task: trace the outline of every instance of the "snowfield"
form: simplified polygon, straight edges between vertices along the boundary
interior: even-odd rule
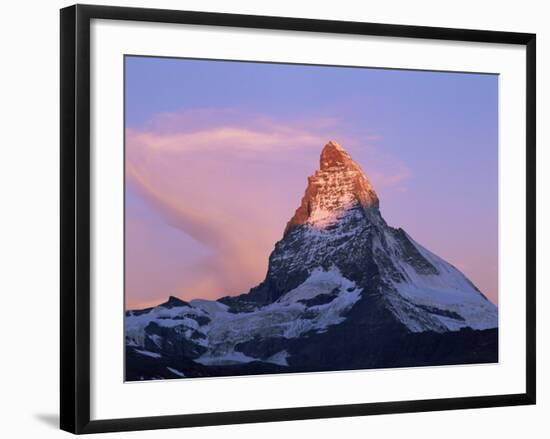
[[[479,330],[498,327],[498,311],[496,306],[482,295],[476,287],[456,268],[420,245],[407,235],[410,241],[425,259],[429,261],[440,273],[436,275],[428,275],[419,274],[414,268],[398,258],[394,261],[401,267],[407,278],[407,282],[394,282],[394,286],[403,297],[414,304],[431,311],[432,316],[447,330],[456,331],[466,327]],[[450,316],[459,317],[461,318],[450,318]]]
[[[192,339],[195,343],[208,348],[207,352],[194,361],[205,365],[245,363],[258,360],[234,349],[237,344],[258,338],[262,339],[274,337],[296,338],[309,331],[320,332],[326,331],[329,326],[339,324],[345,319],[344,313],[354,305],[360,298],[362,290],[352,282],[342,276],[337,268],[333,267],[327,271],[315,269],[307,280],[275,302],[251,312],[237,313],[229,312],[227,306],[218,302],[212,302],[204,300],[192,300],[189,305],[174,307],[169,309],[159,306],[146,313],[136,315],[130,312],[126,319],[126,333],[127,343],[134,346],[144,346],[146,336],[160,348],[158,336],[146,334],[145,328],[152,323],[169,328],[177,328],[183,332],[187,339],[191,339],[196,331],[204,337]],[[287,365],[288,352],[281,351],[264,361],[280,365]],[[209,322],[202,326],[195,320],[196,316],[209,317]],[[321,296],[326,297],[327,303],[311,304],[312,299]]]

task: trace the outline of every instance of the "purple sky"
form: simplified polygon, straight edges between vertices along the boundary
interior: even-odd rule
[[[159,303],[172,294],[188,300],[196,297],[213,298],[245,292],[264,278],[268,256],[301,199],[309,176],[317,169],[320,150],[331,138],[345,147],[370,178],[380,198],[380,209],[388,224],[405,229],[415,240],[462,270],[492,301],[497,302],[498,270],[498,76],[407,71],[131,57],[126,57],[126,301],[129,308]]]

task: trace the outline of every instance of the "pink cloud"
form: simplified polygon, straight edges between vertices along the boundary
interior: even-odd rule
[[[366,170],[375,183],[387,187],[400,187],[409,175],[405,167],[381,154],[370,144],[359,145],[357,141],[342,134],[338,120],[324,118],[283,121],[252,115],[232,109],[219,110],[203,109],[191,112],[159,114],[142,129],[128,129],[126,133],[126,181],[147,203],[148,207],[161,215],[167,225],[175,228],[208,251],[195,258],[193,264],[173,273],[171,291],[156,291],[154,282],[129,282],[133,289],[126,292],[129,305],[145,301],[137,298],[149,294],[157,303],[171,293],[187,299],[199,297],[215,298],[225,295],[245,292],[262,280],[266,272],[268,256],[298,204],[306,184],[306,177],[317,169],[320,149],[331,138],[372,157],[373,174]],[[126,274],[130,277],[139,274],[140,267],[153,263],[146,255],[137,254],[132,257],[136,262]],[[153,243],[156,231],[150,227],[147,231]],[[160,254],[155,264],[167,264]],[[130,239],[141,239],[136,234]]]

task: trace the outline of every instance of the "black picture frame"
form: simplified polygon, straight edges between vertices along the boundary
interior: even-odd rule
[[[61,151],[60,155],[61,167],[61,282],[60,419],[61,429],[77,434],[152,429],[340,417],[536,404],[536,323],[535,319],[536,211],[535,165],[536,155],[536,34],[352,22],[168,10],[86,5],[75,5],[60,10]],[[526,160],[527,164],[526,255],[527,280],[526,285],[526,392],[516,394],[342,405],[145,417],[122,419],[90,420],[90,413],[90,175],[90,23],[92,19],[121,20],[315,32],[393,37],[513,44],[526,46]]]

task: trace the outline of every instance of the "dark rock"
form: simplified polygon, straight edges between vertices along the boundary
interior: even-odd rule
[[[174,296],[169,296],[169,299],[165,302],[158,306],[161,306],[170,309],[175,307],[179,307],[184,306],[190,307],[189,303],[178,298]]]

